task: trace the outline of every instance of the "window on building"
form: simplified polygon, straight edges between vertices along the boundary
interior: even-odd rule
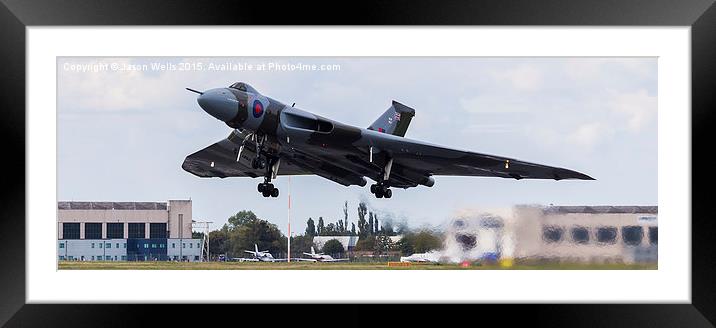
[[[164,247],[165,249],[165,244],[161,243],[163,244],[159,244],[159,247],[163,249]]]
[[[74,256],[68,256],[68,260],[70,260],[70,261],[74,260]]]
[[[127,248],[127,243],[123,243],[123,248],[127,249],[125,248]]]
[[[197,243],[197,248],[200,248],[200,243]]]
[[[558,242],[562,240],[563,230],[563,228],[558,226],[544,226],[542,236],[543,240],[549,243]]]
[[[116,243],[116,248],[119,249],[120,248],[120,244],[118,243]]]
[[[584,244],[588,243],[589,239],[589,232],[587,228],[585,227],[573,227],[571,231],[572,240],[576,243],[580,244]]]
[[[167,238],[167,224],[165,223],[150,223],[150,238]]]
[[[105,256],[105,260],[110,261],[111,261],[112,257],[110,256]]]
[[[145,224],[143,223],[128,223],[128,238],[145,238]]]
[[[157,244],[151,244],[152,248],[156,249],[157,248]]]
[[[145,249],[149,248],[149,244],[147,243],[145,243],[144,246]]]
[[[102,223],[85,223],[84,236],[85,239],[102,239]]]
[[[175,243],[172,243],[172,248],[175,248]]]
[[[103,248],[103,243],[99,243],[99,248]]]
[[[643,238],[643,227],[639,226],[626,226],[622,228],[622,236],[623,242],[627,245],[631,246],[635,246],[640,245]]]
[[[649,240],[651,245],[657,245],[658,243],[658,227],[649,227],[648,234],[649,232]]]
[[[612,244],[616,242],[617,232],[617,228],[615,227],[601,227],[597,229],[597,241],[600,243],[607,243]]]
[[[199,260],[199,256],[194,256],[194,260],[197,261]]]
[[[111,248],[111,243],[106,243],[106,247],[107,249]]]
[[[63,239],[80,239],[80,223],[63,223]]]
[[[108,239],[123,239],[124,237],[124,223],[107,223],[107,232],[106,234]]]
[[[114,259],[116,262],[118,258],[115,254]]]
[[[59,248],[64,248],[65,246],[66,245],[62,242],[59,243]]]
[[[95,261],[95,256],[91,256],[91,260],[94,261]]]
[[[91,248],[95,248],[95,243],[91,243]]]
[[[61,260],[61,261],[65,259],[65,257],[63,256],[59,256],[59,260]]]
[[[191,243],[189,243],[189,248],[193,248],[193,244]]]
[[[182,248],[186,248],[186,243],[182,243]]]

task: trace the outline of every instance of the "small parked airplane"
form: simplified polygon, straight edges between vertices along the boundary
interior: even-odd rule
[[[348,258],[336,259],[329,255],[327,255],[321,252],[322,253],[316,253],[314,247],[311,247],[311,253],[307,253],[305,252],[302,254],[310,256],[312,258],[298,258],[297,260],[303,261],[324,262],[333,262],[346,261],[350,260]]]
[[[232,258],[232,260],[240,261],[242,262],[246,261],[255,262],[285,262],[287,259],[276,259],[270,254],[268,250],[263,251],[259,251],[256,243],[254,251],[249,250],[245,250],[246,253],[253,254],[254,258]]]

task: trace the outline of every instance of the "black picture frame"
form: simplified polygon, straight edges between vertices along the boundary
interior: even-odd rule
[[[274,3],[266,1],[219,1],[215,2],[180,0],[145,1],[103,0],[88,1],[0,0],[0,54],[2,90],[0,106],[4,162],[2,209],[0,221],[0,324],[11,326],[123,326],[137,320],[138,315],[152,316],[160,312],[163,324],[201,324],[225,316],[213,314],[232,310],[180,305],[167,310],[145,305],[48,305],[26,304],[25,228],[26,202],[25,118],[26,26],[105,25],[267,25],[271,24],[316,25],[525,25],[600,26],[691,26],[692,124],[692,217],[670,219],[691,220],[692,248],[691,304],[628,304],[490,305],[471,307],[469,314],[458,320],[498,315],[509,324],[564,326],[586,326],[713,327],[716,320],[716,249],[714,245],[714,221],[707,212],[709,188],[714,186],[708,157],[716,87],[716,7],[713,0],[670,1],[664,0],[602,0],[438,1],[360,1],[348,4],[323,1]],[[363,314],[378,311],[352,306],[333,305],[328,309],[322,309],[323,321],[350,319],[352,324],[369,321]],[[424,312],[418,305],[391,311],[429,314],[459,311],[447,306]],[[247,310],[275,313],[280,311],[264,305]],[[291,307],[300,316],[316,304],[305,307]],[[291,316],[275,315],[270,320],[293,320]],[[401,325],[412,317],[401,316]],[[195,313],[195,315],[174,315],[177,313]],[[209,311],[208,319],[201,311]]]

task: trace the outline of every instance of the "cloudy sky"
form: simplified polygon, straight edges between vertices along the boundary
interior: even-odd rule
[[[282,176],[273,183],[282,191],[279,199],[262,197],[255,189],[260,179],[240,178],[202,179],[180,169],[184,157],[229,135],[230,128],[202,111],[196,103],[196,95],[183,89],[189,87],[200,90],[227,86],[236,81],[246,81],[264,95],[335,120],[366,128],[396,100],[417,109],[406,137],[466,150],[504,156],[576,170],[592,176],[596,181],[550,181],[468,177],[436,177],[436,186],[394,190],[393,199],[375,199],[367,187],[345,187],[319,177],[305,176],[291,178],[292,232],[303,232],[306,218],[322,216],[327,223],[342,218],[342,203],[348,200],[350,221],[357,221],[357,203],[364,199],[380,216],[406,222],[412,227],[441,224],[461,210],[506,207],[516,204],[591,205],[654,205],[657,201],[657,58],[420,58],[378,57],[220,58],[58,58],[57,116],[58,132],[58,200],[99,201],[160,201],[192,198],[194,220],[212,220],[216,229],[238,210],[248,209],[278,225],[286,234],[288,179]],[[286,69],[282,64],[334,65],[331,71]]]

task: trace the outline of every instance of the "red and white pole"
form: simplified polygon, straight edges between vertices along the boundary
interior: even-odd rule
[[[288,251],[287,262],[291,262],[291,229],[290,220],[291,200],[291,178],[292,177],[288,176]]]

